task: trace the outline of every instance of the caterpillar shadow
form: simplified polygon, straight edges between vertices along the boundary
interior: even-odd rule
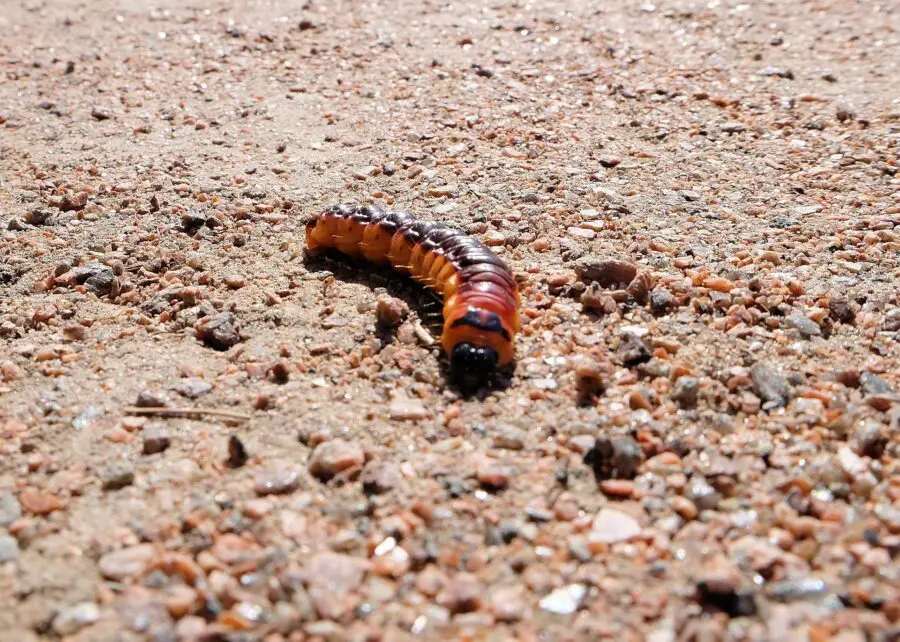
[[[405,302],[418,316],[422,324],[434,337],[439,338],[443,332],[442,303],[437,294],[409,277],[389,267],[375,265],[365,260],[349,257],[332,248],[313,254],[305,253],[303,263],[307,269],[313,271],[327,270],[331,272],[336,280],[363,285],[370,289],[385,288],[389,294]],[[439,362],[440,371],[445,384],[465,399],[474,398],[483,399],[495,392],[505,390],[511,386],[516,361],[491,373],[487,379],[478,385],[468,385],[453,372],[448,356],[441,348]],[[393,330],[376,325],[376,336],[387,346],[397,340]]]

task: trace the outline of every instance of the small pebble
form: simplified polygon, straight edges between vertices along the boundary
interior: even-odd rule
[[[747,127],[743,124],[735,121],[730,121],[732,122],[727,122],[721,125],[721,130],[726,133],[738,133],[746,131]]]
[[[703,282],[704,287],[710,288],[712,290],[718,292],[726,293],[731,291],[735,288],[735,284],[731,280],[720,277],[707,277]]]
[[[378,323],[385,328],[394,328],[398,326],[408,317],[410,312],[409,307],[404,301],[393,297],[379,297],[376,303],[376,318]]]
[[[20,494],[19,499],[21,505],[27,512],[39,515],[45,515],[62,508],[63,504],[57,497],[51,494],[35,491],[26,490]]]
[[[612,543],[627,541],[641,534],[642,529],[637,521],[629,515],[620,511],[609,508],[604,508],[598,513],[593,522],[591,533],[591,540],[595,542]]]
[[[71,635],[84,628],[98,621],[100,617],[100,609],[94,602],[84,602],[60,611],[53,620],[52,625],[53,632],[60,636],[66,636]]]
[[[859,381],[860,388],[865,395],[893,395],[894,391],[890,384],[877,375],[871,372],[865,371],[860,374]]]
[[[540,600],[539,605],[542,610],[558,615],[570,615],[576,612],[581,606],[584,599],[587,594],[587,587],[582,584],[570,584],[555,590]]]
[[[240,438],[235,435],[230,435],[228,442],[228,452],[227,465],[232,468],[238,468],[244,465],[248,459],[248,454],[244,445]]]
[[[246,280],[242,276],[234,274],[226,274],[223,279],[224,283],[231,289],[238,289],[243,288],[246,284]]]
[[[639,444],[632,437],[619,437],[613,438],[601,437],[596,439],[593,447],[584,456],[585,463],[593,468],[595,476],[598,480],[613,479],[633,479],[637,474],[643,460],[643,453]]]
[[[81,267],[75,268],[68,273],[76,284],[83,285],[86,290],[98,296],[109,294],[112,290],[116,278],[113,270],[108,266],[95,262],[93,262]],[[72,209],[76,209],[73,205]]]
[[[4,490],[0,490],[0,528],[5,528],[17,520],[22,516],[22,510],[19,501],[12,492]]]
[[[359,589],[369,566],[366,561],[351,556],[329,552],[315,554],[307,563],[303,570],[303,575],[307,582],[310,595],[320,616],[337,619],[343,615],[349,607],[349,595]]]
[[[134,467],[131,462],[123,460],[118,460],[106,464],[99,472],[99,476],[104,490],[110,491],[119,490],[133,484],[135,477]]]
[[[164,425],[158,424],[150,424],[143,428],[143,454],[150,455],[165,451],[171,445],[171,437],[169,431]]]
[[[669,312],[675,305],[675,297],[667,288],[657,287],[650,292],[649,296],[650,306],[653,313],[659,315]]]
[[[875,459],[880,459],[886,449],[888,442],[888,437],[883,425],[880,422],[869,419],[864,419],[858,425],[854,437],[857,451],[862,455]],[[0,525],[2,525],[2,520],[0,520]]]
[[[763,76],[775,76],[786,79],[794,79],[794,75],[793,71],[787,68],[783,67],[767,66],[758,73]]]
[[[422,403],[416,400],[404,399],[396,399],[390,403],[388,410],[389,417],[393,420],[404,421],[415,421],[423,419],[428,416],[428,412]]]
[[[585,310],[592,312],[599,315],[610,315],[616,312],[618,308],[616,301],[610,296],[604,293],[592,284],[580,295],[580,300]]]
[[[187,379],[183,379],[170,388],[186,399],[197,399],[208,393],[212,390],[212,384],[197,377],[188,377]]]
[[[168,611],[174,618],[178,619],[183,617],[189,613],[197,600],[198,596],[198,592],[189,586],[181,585],[175,585],[168,588],[165,594],[165,604]]]
[[[635,485],[633,481],[622,479],[604,479],[599,485],[601,492],[608,497],[623,498],[631,497],[634,493]]]
[[[685,490],[684,495],[688,499],[701,510],[712,510],[716,509],[721,499],[720,495],[701,475],[694,475]]]
[[[365,456],[359,445],[340,439],[333,439],[317,446],[311,457],[309,465],[310,473],[322,481],[326,481],[339,474],[344,474],[354,470],[360,470],[365,461]]]
[[[402,475],[399,468],[395,465],[389,462],[379,462],[375,461],[367,464],[363,472],[362,478],[363,490],[368,494],[380,494],[388,492],[399,485],[402,480]]]
[[[227,350],[241,341],[238,323],[236,317],[229,313],[222,313],[202,318],[195,326],[198,338],[209,347],[218,350]]]
[[[499,622],[515,622],[521,620],[525,615],[527,611],[527,604],[525,592],[521,586],[511,586],[507,587],[501,587],[493,590],[489,597],[489,607],[490,611]]]
[[[798,331],[802,337],[807,339],[821,336],[821,329],[818,324],[817,324],[806,316],[797,314],[799,315],[790,315],[786,320],[788,326]]]
[[[785,405],[791,397],[792,391],[790,385],[780,369],[767,363],[757,363],[751,368],[750,373],[754,392],[763,401],[774,405],[781,406]]]
[[[834,297],[829,300],[829,310],[832,317],[839,322],[846,324],[851,324],[855,323],[856,311],[852,302],[845,297]]]
[[[482,486],[492,490],[500,490],[506,488],[510,480],[510,471],[508,467],[495,460],[490,459],[486,459],[478,466],[476,474],[477,479]]]
[[[673,400],[677,402],[682,408],[692,408],[697,405],[699,386],[699,379],[687,376],[678,377],[671,394]]]
[[[624,335],[621,339],[615,353],[623,365],[627,367],[633,367],[642,363],[645,363],[651,359],[651,352],[645,340],[629,333]]]
[[[62,328],[63,337],[68,341],[80,341],[84,340],[87,334],[87,330],[82,324],[67,324]]]
[[[696,505],[686,497],[674,496],[669,500],[672,507],[675,512],[686,521],[689,521],[695,518],[698,514],[698,509]]]
[[[592,400],[596,396],[604,391],[607,386],[611,368],[606,364],[591,359],[589,360],[583,360],[577,364],[574,372],[576,393],[580,401],[584,402]]]
[[[177,622],[175,626],[175,633],[179,640],[189,640],[198,639],[203,634],[207,627],[207,622],[202,617],[190,615],[184,617]]]
[[[575,262],[575,272],[579,279],[586,282],[597,282],[600,286],[608,288],[617,286],[626,287],[638,275],[638,266],[633,263],[612,259],[599,259],[595,257],[586,257]]]
[[[121,581],[141,575],[148,570],[157,559],[158,555],[155,546],[148,544],[141,544],[108,553],[100,558],[98,566],[101,573],[105,578],[116,581]]]
[[[297,472],[280,468],[272,468],[261,472],[257,476],[255,482],[255,490],[257,494],[262,496],[269,495],[276,495],[292,493],[299,487],[299,476]]]
[[[0,533],[0,564],[8,562],[15,561],[19,556],[19,547],[18,542],[14,537]]]
[[[452,614],[468,613],[478,610],[482,606],[483,587],[474,575],[467,573],[459,573],[451,579],[437,597],[438,604],[446,609]]]
[[[495,447],[515,451],[522,450],[525,446],[527,435],[525,431],[515,426],[507,424],[501,424],[495,427],[495,433],[493,436],[493,443]]]
[[[162,391],[152,390],[147,389],[140,392],[135,402],[134,406],[141,408],[162,408],[168,406],[169,402],[168,398]]]

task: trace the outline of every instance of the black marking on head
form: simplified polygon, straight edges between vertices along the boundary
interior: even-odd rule
[[[493,375],[499,358],[497,352],[491,348],[477,346],[464,342],[456,345],[451,352],[450,359],[451,373],[458,382],[467,387],[477,387],[487,382]]]
[[[499,317],[496,313],[478,309],[470,308],[464,316],[455,320],[451,324],[451,328],[455,328],[463,325],[468,325],[483,331],[488,332],[499,333],[507,342],[511,340],[510,334],[503,326]]]

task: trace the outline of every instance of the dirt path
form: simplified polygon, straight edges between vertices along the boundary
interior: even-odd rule
[[[900,299],[900,10],[895,2],[537,2],[523,3],[9,0],[0,14],[0,627],[4,640],[407,640],[889,640],[900,634]],[[446,381],[429,297],[405,280],[362,266],[303,257],[303,223],[334,202],[371,202],[462,226],[492,246],[521,278],[524,320],[515,371],[492,390],[464,398]],[[392,335],[375,327],[377,296],[406,300],[413,313]],[[134,405],[225,410],[250,418],[132,416]]]

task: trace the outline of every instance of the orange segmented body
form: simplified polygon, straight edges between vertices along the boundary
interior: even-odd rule
[[[465,379],[473,382],[485,379],[494,368],[507,365],[514,358],[514,337],[520,330],[518,289],[514,277],[503,261],[479,241],[462,231],[442,224],[418,220],[408,213],[388,212],[376,207],[339,205],[328,208],[306,226],[306,244],[311,251],[334,248],[351,257],[362,258],[377,264],[390,265],[440,294],[443,298],[443,328],[441,343],[451,362],[451,369]]]

